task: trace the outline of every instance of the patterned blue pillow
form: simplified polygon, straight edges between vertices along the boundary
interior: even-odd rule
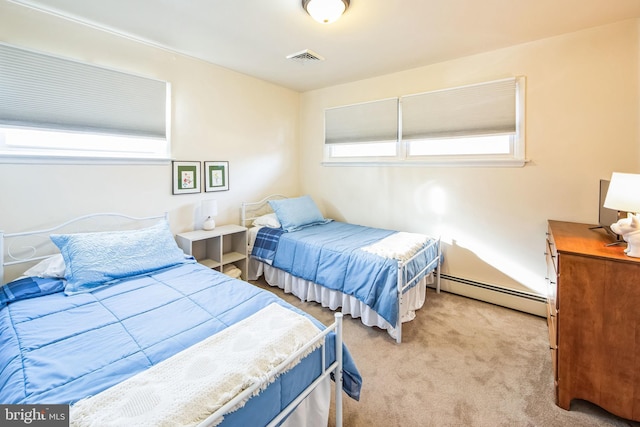
[[[175,241],[167,221],[163,220],[154,226],[142,229],[121,231],[71,234],[53,234],[49,237],[59,248],[65,262],[65,278],[68,282],[64,290],[67,295],[92,291],[112,284],[121,279],[184,263],[196,262],[192,257],[186,257]]]

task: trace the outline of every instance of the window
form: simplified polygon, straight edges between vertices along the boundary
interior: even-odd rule
[[[387,120],[381,115],[400,116],[395,152],[388,151],[385,157],[376,154],[380,148],[372,143],[355,143],[347,138],[340,142],[350,149],[344,149],[325,137],[325,163],[371,163],[375,162],[399,164],[490,165],[523,166],[524,162],[524,77],[519,77],[460,87],[404,96],[399,99],[397,112],[377,111],[377,115],[369,115],[368,121],[374,123]],[[361,132],[355,127],[351,127],[351,133]],[[350,123],[344,123],[344,127],[349,127]],[[328,116],[325,112],[328,126]]]
[[[0,44],[0,158],[14,160],[38,157],[52,159],[66,158],[133,159],[151,160],[166,159],[170,157],[169,133],[170,101],[169,83],[49,55]]]
[[[325,156],[333,160],[360,161],[374,161],[398,157],[398,98],[391,98],[382,100],[328,109],[325,112]]]

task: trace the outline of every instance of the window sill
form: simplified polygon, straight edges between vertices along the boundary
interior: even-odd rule
[[[436,160],[414,161],[374,161],[370,162],[366,161],[323,161],[320,165],[329,167],[352,166],[376,167],[387,166],[398,167],[396,166],[407,167],[523,167],[531,160],[525,159],[461,159],[459,160]]]
[[[171,163],[171,158],[162,159],[160,158],[127,158],[105,157],[83,157],[61,156],[48,156],[14,155],[0,154],[0,164],[71,164],[86,165],[103,164],[107,165],[116,164],[121,165],[125,164],[134,165],[162,165]]]

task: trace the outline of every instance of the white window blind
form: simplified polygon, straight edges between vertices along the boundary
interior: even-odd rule
[[[505,134],[516,134],[516,78],[495,81],[401,97],[402,113],[402,139],[407,140]]]
[[[466,166],[521,166],[525,165],[525,133],[524,118],[525,76],[511,78],[403,96],[393,99],[333,108],[325,110],[325,131],[324,164],[355,165],[372,164]]]
[[[392,98],[383,100],[325,109],[325,144],[341,144],[383,142],[395,142],[398,138],[398,98]]]
[[[125,157],[169,158],[168,144],[170,107],[168,83],[115,70],[6,45],[0,43],[0,127],[5,129],[5,142],[3,150],[10,154],[19,147],[37,148],[37,155],[43,155],[43,150],[64,150],[69,154],[68,147],[56,147],[52,139],[41,142],[20,142],[12,146],[11,141],[14,136],[12,129],[23,130],[34,130],[33,134],[42,139],[42,131],[60,133],[123,137],[119,142],[100,148],[102,154],[107,153],[116,157],[125,152]],[[96,150],[92,138],[86,137],[86,147],[82,147],[82,138],[78,138],[77,151],[83,156],[91,157]],[[133,155],[130,148],[121,149],[122,141],[144,141],[145,148]],[[29,154],[29,150],[22,150],[17,154]],[[149,147],[155,139],[157,148]]]

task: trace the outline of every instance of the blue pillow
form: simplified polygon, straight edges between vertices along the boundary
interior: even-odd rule
[[[288,232],[296,231],[309,226],[318,224],[322,224],[332,221],[329,219],[325,219],[310,196],[307,195],[296,198],[292,198],[280,200],[272,200],[268,202],[275,213],[283,229]]]
[[[57,278],[24,277],[8,283],[0,287],[0,308],[12,302],[41,296],[63,291],[65,286],[65,281],[61,279]]]
[[[188,258],[177,245],[169,228],[168,222],[164,220],[153,226],[142,229],[121,231],[69,234],[52,234],[50,238],[60,250],[65,262],[65,278],[68,282],[64,290],[67,295],[92,291],[111,284],[122,278],[144,274],[155,270],[189,262],[195,262],[194,258]]]

